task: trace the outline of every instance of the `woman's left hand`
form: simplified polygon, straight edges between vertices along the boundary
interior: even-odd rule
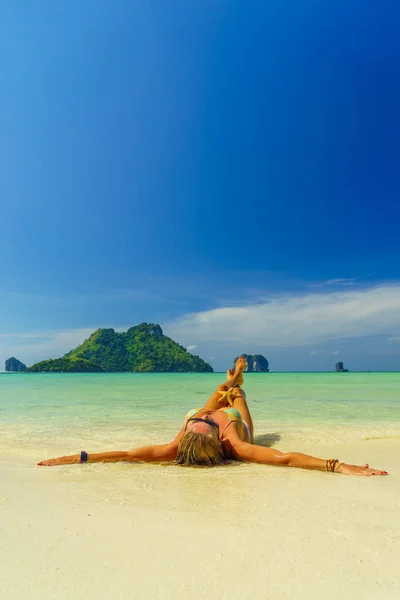
[[[385,471],[369,468],[369,465],[367,464],[361,466],[353,465],[349,465],[344,463],[340,463],[335,470],[335,472],[350,475],[360,476],[364,476],[368,477],[378,475],[380,476],[385,475],[389,474]]]

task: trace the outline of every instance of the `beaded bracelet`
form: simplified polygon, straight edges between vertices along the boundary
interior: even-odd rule
[[[326,471],[331,472],[335,472],[336,465],[339,463],[339,460],[330,458],[326,462]]]

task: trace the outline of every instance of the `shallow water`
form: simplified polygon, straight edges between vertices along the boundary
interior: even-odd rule
[[[125,449],[137,445],[167,441],[177,433],[187,411],[191,408],[202,406],[215,387],[224,380],[222,374],[9,374],[1,373],[0,378],[0,418],[1,424],[0,452],[15,455],[36,455],[77,452],[82,448],[89,450]],[[326,373],[308,374],[246,374],[245,388],[255,424],[256,441],[266,445],[300,449],[313,442],[356,441],[363,439],[400,438],[400,373]]]

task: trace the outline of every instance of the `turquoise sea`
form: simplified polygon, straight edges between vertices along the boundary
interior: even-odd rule
[[[1,424],[0,453],[9,457],[30,456],[34,460],[56,455],[74,453],[84,449],[91,451],[129,448],[138,445],[168,441],[178,432],[187,410],[203,405],[216,386],[224,381],[224,374],[18,374],[0,373],[0,420]],[[293,373],[245,374],[245,388],[255,424],[256,440],[260,443],[273,444],[284,450],[295,450],[313,443],[340,441],[358,441],[367,439],[400,438],[400,373]]]

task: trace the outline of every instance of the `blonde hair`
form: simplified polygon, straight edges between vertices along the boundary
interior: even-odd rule
[[[217,436],[213,433],[200,433],[187,430],[184,434],[178,446],[178,451],[175,463],[184,466],[203,466],[210,467],[225,463],[223,456],[221,443]]]

